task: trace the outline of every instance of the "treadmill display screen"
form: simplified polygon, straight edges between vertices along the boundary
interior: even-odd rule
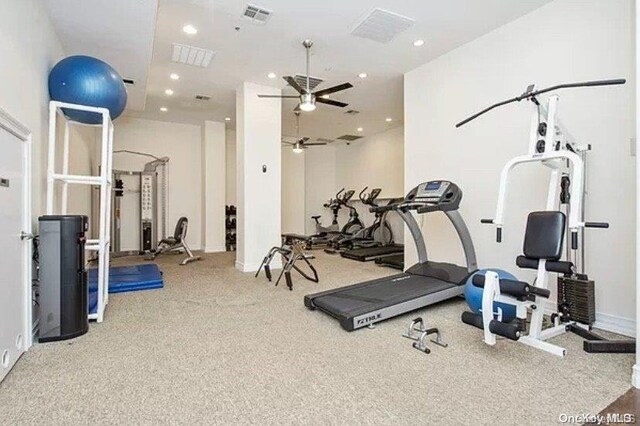
[[[436,190],[440,188],[440,182],[429,182],[426,186],[426,188],[425,188],[427,191]]]

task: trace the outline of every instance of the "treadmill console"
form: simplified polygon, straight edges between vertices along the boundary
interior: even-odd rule
[[[413,203],[424,203],[424,206],[416,206],[419,212],[442,211],[448,211],[458,209],[462,196],[462,190],[453,182],[442,180],[421,183],[408,194],[405,201]]]

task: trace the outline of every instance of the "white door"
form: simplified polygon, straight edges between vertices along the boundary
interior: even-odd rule
[[[26,240],[21,240],[21,231],[30,231],[25,225],[25,210],[28,210],[28,183],[25,178],[28,173],[26,166],[27,143],[2,127],[0,122],[0,247],[2,251],[0,258],[0,381],[7,375],[20,356],[30,345],[31,340],[30,335],[30,284],[26,288],[30,275],[27,269],[30,265],[28,248],[31,244]]]

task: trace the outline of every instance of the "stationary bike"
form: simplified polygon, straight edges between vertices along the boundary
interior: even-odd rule
[[[330,209],[332,212],[332,222],[330,226],[326,227],[321,224],[319,220],[321,217],[321,215],[310,216],[315,221],[316,231],[316,235],[322,235],[326,233],[332,233],[339,232],[340,228],[338,222],[338,216],[341,205],[336,198],[330,198],[328,202],[323,204],[323,207]],[[338,196],[344,191],[343,187],[336,196]]]

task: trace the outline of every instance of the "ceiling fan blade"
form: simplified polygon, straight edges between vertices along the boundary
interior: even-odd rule
[[[300,94],[304,94],[307,92],[301,87],[300,87],[294,78],[290,76],[286,76],[282,78]]]
[[[324,95],[325,95],[345,90],[353,87],[354,86],[350,83],[345,83],[325,89],[315,92],[314,95],[318,98]]]
[[[340,107],[345,107],[349,105],[346,103],[341,102],[333,100],[322,98],[316,98],[316,102],[330,105]]]
[[[281,142],[284,144],[290,145],[294,145],[297,143],[295,142],[291,142],[283,140]]]
[[[323,146],[328,144],[325,142],[312,142],[310,143],[305,143],[304,146]]]
[[[299,98],[299,96],[295,95],[260,95],[259,93],[258,97],[261,98]]]

